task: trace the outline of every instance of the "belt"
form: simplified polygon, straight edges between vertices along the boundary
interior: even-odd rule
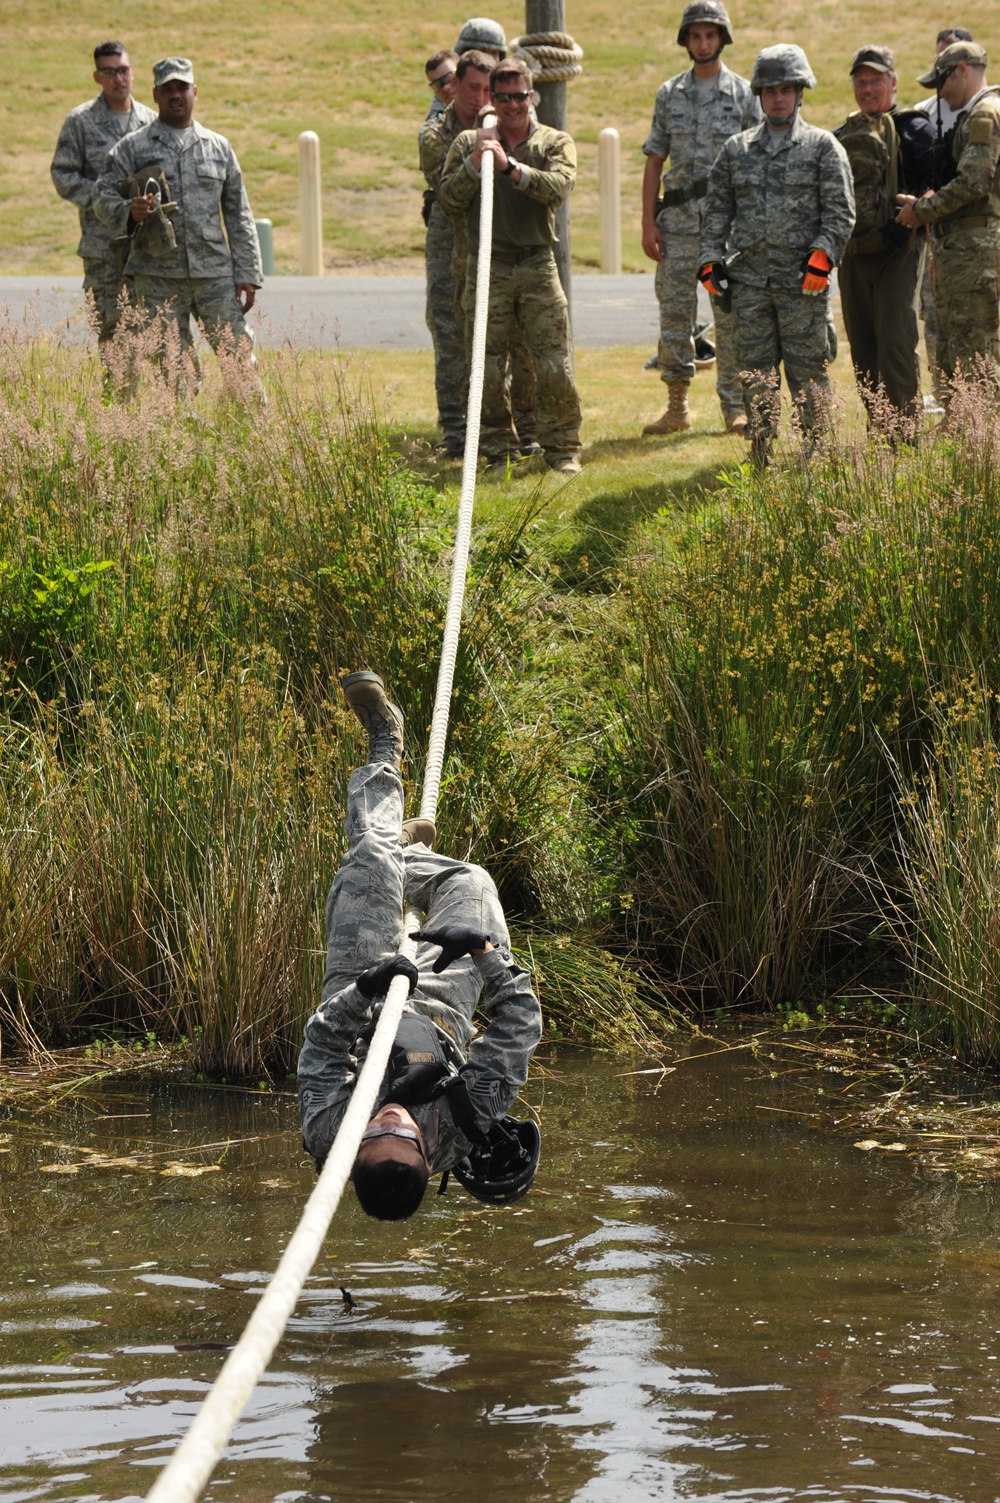
[[[707,194],[708,178],[694,180],[688,187],[668,189],[664,190],[659,201],[660,209],[698,200]]]
[[[518,251],[502,251],[494,249],[492,253],[492,259],[507,265],[515,265],[541,253],[549,251],[550,247],[543,245],[538,245]]]
[[[948,219],[932,223],[929,227],[932,239],[940,239],[957,229],[968,230],[987,227],[999,223],[995,216],[956,216]]]

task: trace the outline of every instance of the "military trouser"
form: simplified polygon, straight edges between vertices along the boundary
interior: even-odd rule
[[[432,209],[425,242],[426,280],[426,321],[434,346],[435,384],[439,426],[447,444],[460,447],[464,440],[467,396],[467,370],[464,334],[456,313],[455,286],[453,271],[454,233],[452,224],[436,202]]]
[[[944,376],[949,380],[960,370],[970,380],[984,373],[1000,391],[1000,221],[992,220],[988,225],[965,230],[959,227],[933,241],[935,292],[939,330],[938,356]]]
[[[519,444],[527,444],[537,440],[537,384],[533,366],[520,325],[515,318],[511,331],[510,349],[505,379],[512,416]],[[468,259],[465,258],[455,276],[457,316],[463,331],[466,365],[466,370],[471,360],[472,322],[465,317],[465,290]]]
[[[113,256],[109,254],[106,258],[84,257],[84,292],[92,295],[94,307],[94,325],[99,345],[104,345],[112,339],[116,331],[120,317],[120,299],[124,290],[130,300],[134,297],[133,279],[123,274]]]
[[[546,247],[515,257],[493,256],[488,311],[480,452],[497,461],[516,449],[517,444],[506,378],[514,326],[520,326],[537,384],[537,438],[551,464],[579,456],[581,411],[574,380],[568,306],[552,251]],[[469,256],[464,297],[467,335],[471,341],[475,305],[476,261]]]
[[[743,384],[743,398],[751,437],[756,445],[766,445],[778,430],[780,366],[783,362],[788,383],[804,431],[810,432],[825,420],[829,389],[827,366],[836,355],[837,343],[829,305],[829,292],[810,297],[797,288],[759,287],[736,281],[733,285],[732,313],[735,353]]]
[[[912,419],[918,413],[920,381],[916,303],[922,260],[921,248],[902,247],[846,257],[838,271],[841,304],[857,381],[866,404],[881,385],[889,402],[902,416]]]
[[[923,325],[927,364],[934,394],[940,401],[944,384],[937,351],[938,343],[938,326],[936,305],[933,286],[933,258],[931,241],[927,238],[920,288],[920,314]]]
[[[695,373],[695,352],[694,333],[697,321],[697,299],[699,259],[699,243],[696,237],[663,234],[664,260],[657,264],[655,282],[660,318],[658,353],[660,376],[663,381],[691,380]],[[712,298],[715,313],[716,387],[723,413],[727,416],[742,411],[742,392],[738,365],[734,355],[731,315],[715,307],[718,299]]]
[[[164,326],[164,340],[157,355],[162,359],[167,353],[170,335],[175,330],[183,368],[190,360],[197,372],[199,368],[194,349],[190,322],[192,315],[199,320],[213,350],[229,349],[256,365],[253,349],[253,336],[246,324],[231,277],[211,278],[172,278],[137,274],[133,280],[135,300],[146,323],[159,318]],[[186,385],[183,369],[178,378],[179,386]]]

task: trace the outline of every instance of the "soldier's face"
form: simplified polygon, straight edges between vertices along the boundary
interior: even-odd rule
[[[500,77],[496,82],[492,99],[495,106],[499,125],[509,134],[523,130],[527,126],[531,103],[531,92],[523,78],[513,75],[509,77]],[[514,94],[522,94],[522,99],[513,98]]]
[[[853,84],[856,101],[861,111],[868,115],[879,115],[890,111],[895,101],[897,81],[894,74],[882,72],[872,67],[864,66],[857,70],[853,76]]]
[[[695,63],[714,61],[722,46],[722,36],[718,26],[706,23],[696,23],[687,28],[686,45],[689,53]]]
[[[461,119],[466,120],[474,120],[481,108],[489,102],[489,74],[471,66],[457,85],[454,102]]]
[[[160,120],[176,128],[185,128],[190,125],[197,96],[197,86],[179,79],[171,79],[152,91],[154,99],[158,106]]]
[[[761,89],[760,100],[762,110],[769,123],[776,127],[788,124],[795,112],[800,96],[800,91],[795,84],[786,83],[772,86],[766,86]]]
[[[103,56],[98,60],[94,74],[94,79],[101,87],[105,98],[112,107],[119,106],[129,99],[134,75],[127,54]]]

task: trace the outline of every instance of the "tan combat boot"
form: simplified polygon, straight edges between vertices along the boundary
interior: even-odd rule
[[[724,413],[725,428],[727,433],[738,435],[745,435],[748,427],[748,421],[742,409]]]
[[[643,435],[661,435],[690,430],[692,425],[687,398],[689,381],[681,379],[667,382],[669,397],[669,406],[657,421],[644,426]]]

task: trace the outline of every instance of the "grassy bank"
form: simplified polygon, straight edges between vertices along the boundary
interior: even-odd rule
[[[668,442],[636,439],[636,408],[656,410],[659,387],[634,350],[583,355],[580,383],[591,436],[582,476],[568,485],[541,471],[483,482],[440,821],[442,849],[482,861],[495,873],[522,949],[538,973],[550,1032],[611,1042],[638,1037],[651,999],[669,1019],[750,1007],[798,1017],[858,1004],[943,1039],[969,1060],[1000,1054],[1000,882],[997,878],[1000,440],[978,392],[966,394],[958,439],[895,449],[866,443],[849,404],[837,415],[837,440],[806,464],[791,443],[766,475],[740,465],[742,447],[719,433],[709,385],[695,382],[695,431]],[[10,332],[0,347],[0,664],[0,985],[3,1049],[69,1041],[83,1029],[130,1029],[194,1043],[201,1067],[232,1076],[286,1071],[319,988],[322,896],[342,849],[343,789],[360,744],[333,686],[343,670],[370,665],[387,675],[408,717],[410,789],[418,790],[443,617],[458,467],[433,460],[424,357],[374,360],[289,352],[267,358],[268,408],[242,402],[237,374],[215,369],[197,402],[180,405],[152,378],[129,407],[102,403],[95,361]]]
[[[298,270],[297,138],[302,129],[316,130],[322,141],[326,259],[329,270],[420,270],[423,246],[415,133],[429,100],[421,65],[430,52],[451,44],[468,11],[439,4],[343,4],[335,8],[307,0],[293,7],[252,0],[207,6],[179,0],[168,11],[145,0],[117,12],[90,0],[68,7],[60,0],[38,0],[11,28],[4,52],[11,66],[0,113],[8,148],[0,160],[0,273],[76,273],[77,214],[54,193],[48,171],[57,134],[67,111],[97,91],[91,80],[93,46],[111,30],[130,47],[137,74],[137,97],[150,102],[150,65],[161,56],[180,53],[194,59],[200,93],[198,119],[230,137],[240,157],[255,213],[273,219],[279,271]],[[622,137],[623,252],[626,269],[650,270],[639,243],[641,155],[657,86],[686,60],[675,39],[681,4],[669,11],[653,0],[635,0],[626,13],[602,0],[569,0],[566,24],[586,51],[583,76],[570,87],[570,128],[579,145],[580,175],[573,201],[573,253],[579,267],[598,266],[597,139],[600,129],[613,124]],[[950,18],[929,0],[874,18],[862,0],[816,6],[748,0],[731,8],[737,38],[726,62],[747,75],[759,48],[783,39],[804,44],[820,83],[807,108],[812,122],[832,127],[854,106],[847,73],[853,49],[865,42],[888,43],[897,49],[901,101],[911,103],[924,94],[914,80],[931,62],[934,35]],[[997,42],[995,13],[985,0],[969,0],[957,18],[990,48]],[[523,8],[492,10],[511,38],[525,29]]]

